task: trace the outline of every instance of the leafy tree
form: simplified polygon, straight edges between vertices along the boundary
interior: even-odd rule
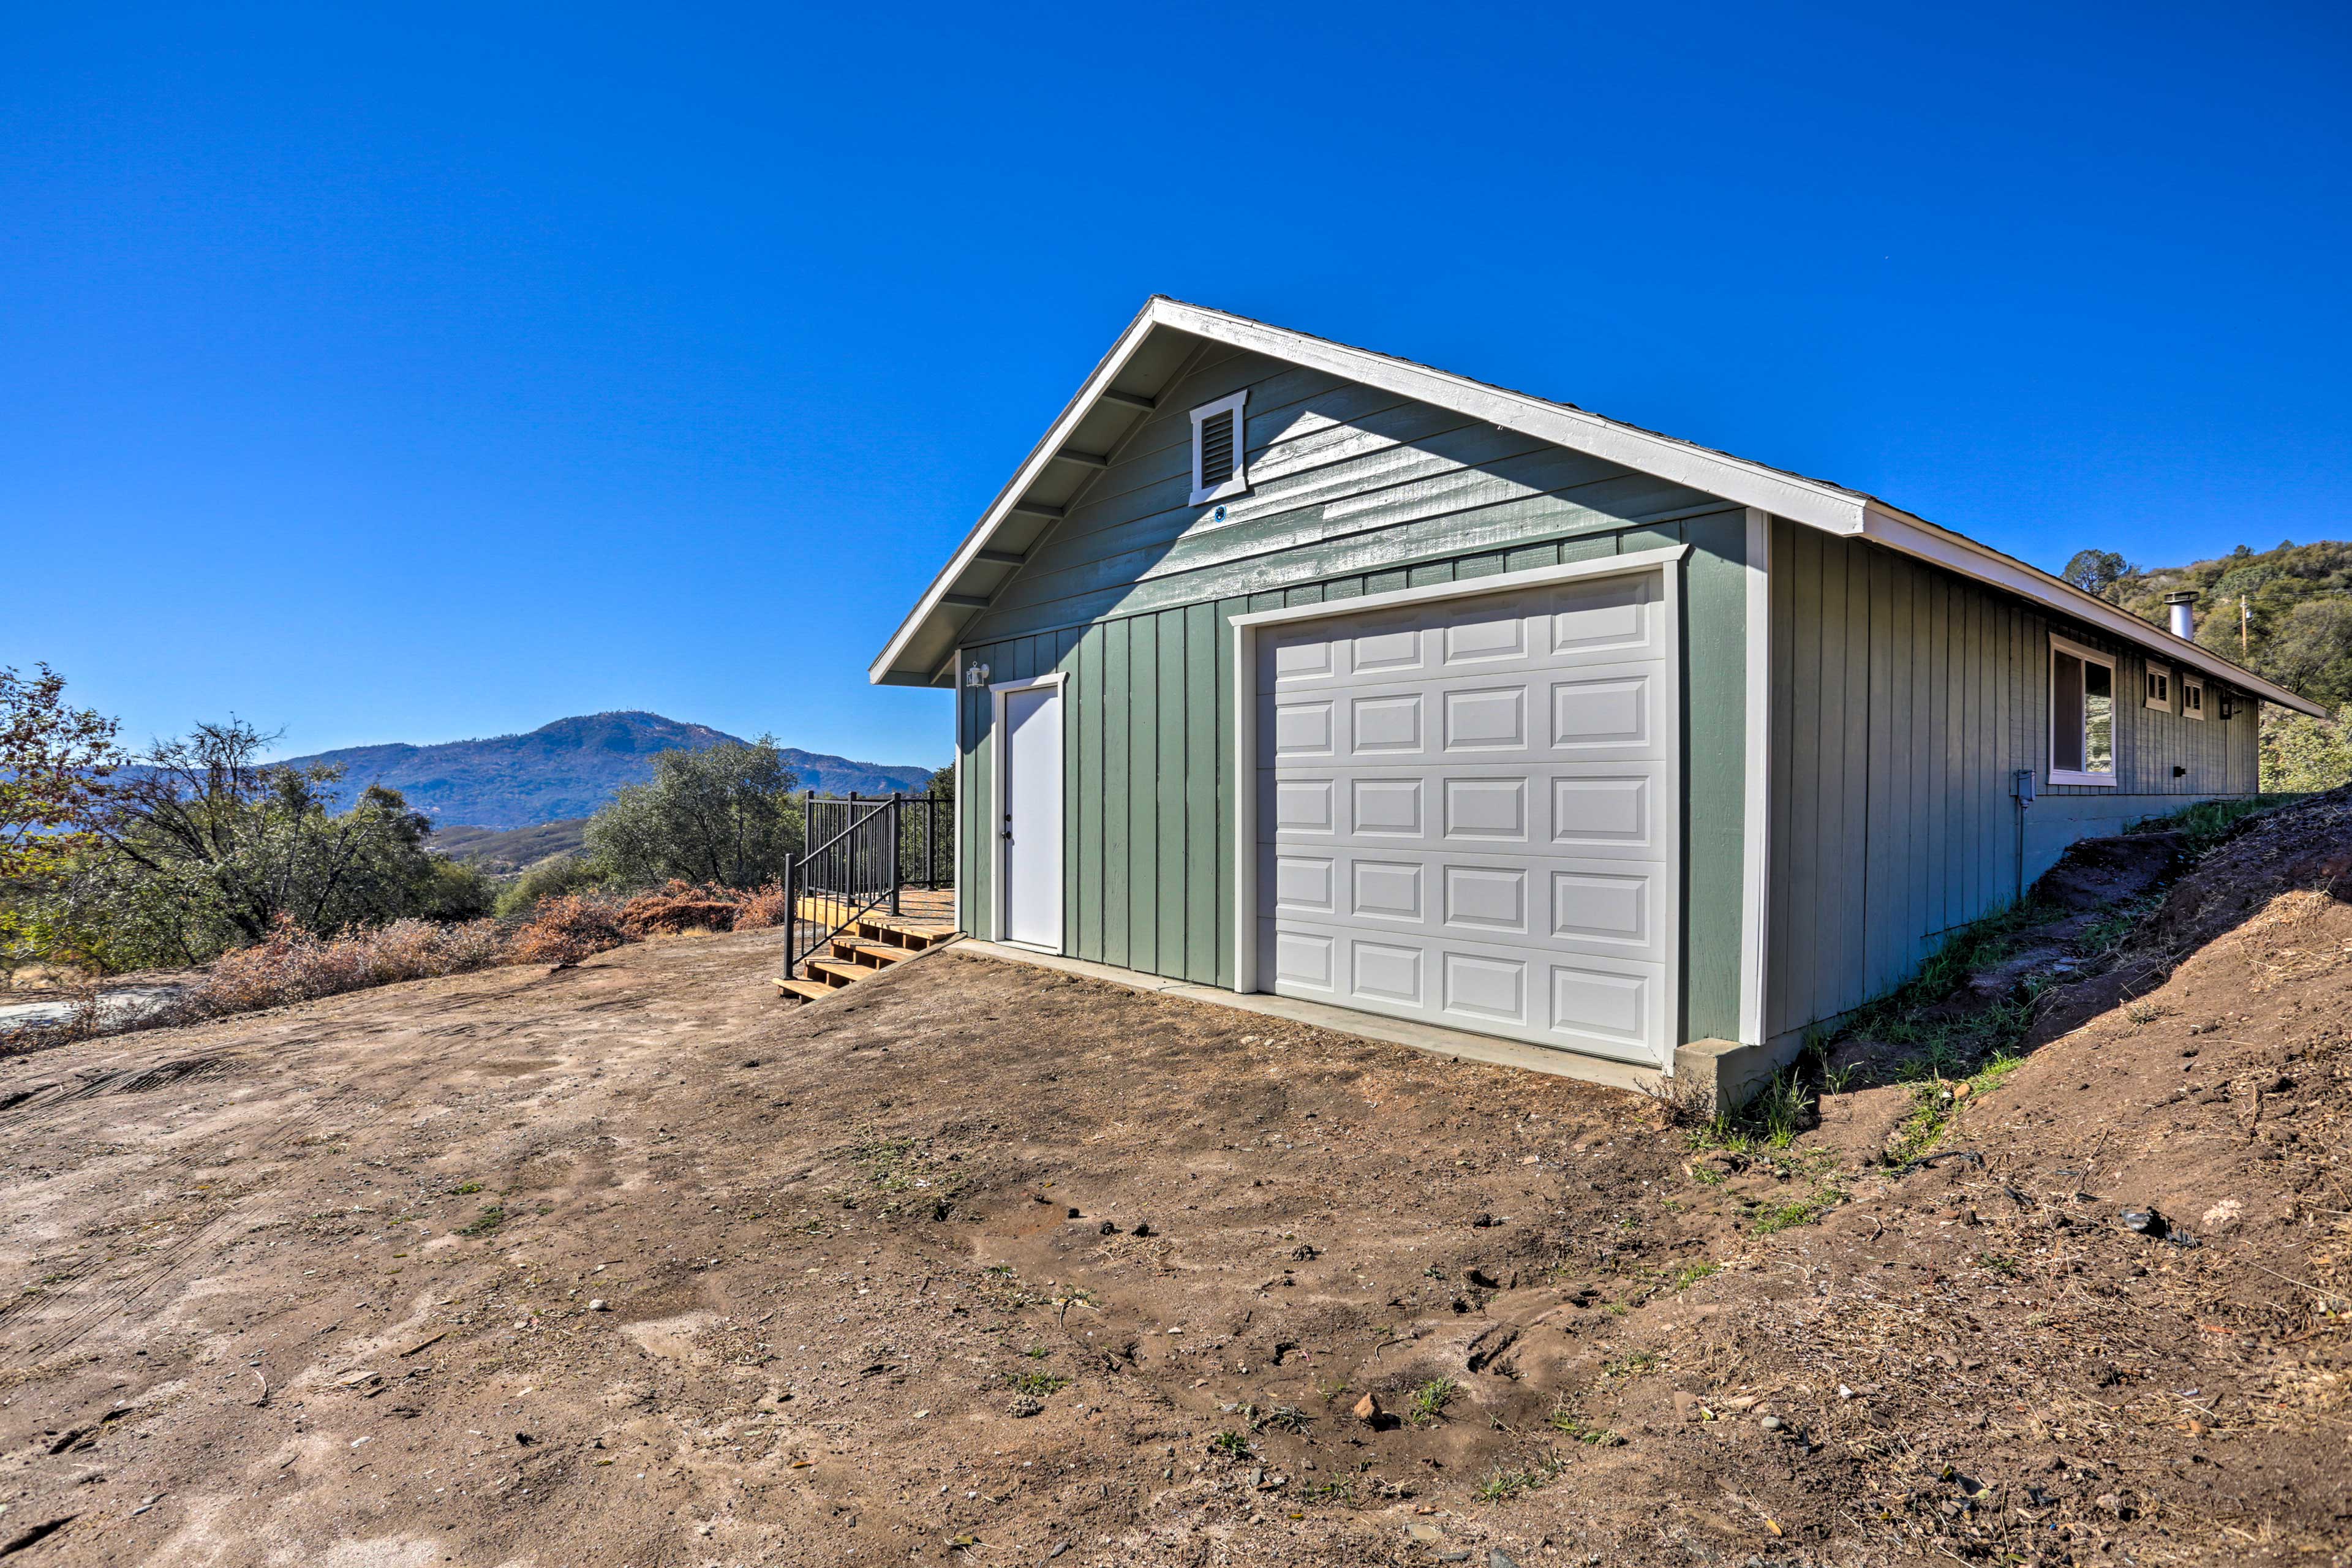
[[[2341,708],[2332,721],[2296,713],[2265,710],[2261,735],[2260,787],[2266,793],[2297,793],[2330,789],[2352,781],[2352,746],[2347,745],[2347,726],[2352,726],[2352,704]]]
[[[91,710],[72,708],[64,699],[65,679],[44,664],[28,679],[11,668],[0,668],[0,948],[16,947],[29,936],[36,901],[56,889],[90,842],[88,816],[125,758],[116,741],[118,722]]]
[[[2318,702],[2337,706],[2352,699],[2352,595],[2308,599],[2290,608],[2266,638],[2264,663],[2281,682]]]
[[[2097,597],[2112,599],[2116,582],[2136,570],[2117,552],[2092,549],[2078,552],[2068,563],[2061,575],[2066,582]]]
[[[262,763],[257,755],[272,738],[234,719],[226,724],[199,724],[189,736],[158,742],[98,798],[88,812],[89,841],[51,911],[53,942],[84,961],[106,969],[206,961],[229,948],[261,942],[281,920],[320,935],[413,914],[460,920],[488,912],[493,890],[481,873],[429,853],[430,822],[393,790],[371,785],[347,812],[332,813],[324,788],[340,781],[343,770],[325,763],[297,769]]]
[[[646,784],[624,788],[592,818],[584,833],[589,857],[608,868],[614,880],[626,886],[651,886],[675,878],[703,884],[751,889],[782,878],[786,857],[801,847],[803,827],[797,780],[771,735],[749,743],[724,742],[704,749],[663,752],[654,758],[655,778]]]
[[[610,867],[585,856],[566,853],[551,856],[532,865],[497,896],[496,913],[502,918],[526,913],[545,898],[583,892],[602,885],[611,875]]]

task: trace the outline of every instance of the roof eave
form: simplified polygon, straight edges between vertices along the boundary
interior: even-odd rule
[[[2328,718],[2326,709],[2202,647],[2177,637],[2126,610],[1999,551],[1874,500],[1866,509],[1862,537],[1971,578],[2052,606],[2163,658],[2192,668],[2259,698],[2314,717]]]

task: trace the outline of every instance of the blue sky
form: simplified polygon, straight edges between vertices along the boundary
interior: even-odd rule
[[[946,760],[947,697],[866,686],[867,660],[1049,418],[1147,295],[1160,290],[1498,382],[1871,491],[2051,568],[2089,544],[2152,563],[2347,534],[2352,16],[2342,5],[2090,6],[972,7],[11,7],[0,26],[0,665],[47,661],[142,737],[232,711],[284,733],[288,751],[511,732],[570,713],[633,707],[885,763]]]

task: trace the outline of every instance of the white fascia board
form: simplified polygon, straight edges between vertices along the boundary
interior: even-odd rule
[[[1868,509],[1864,538],[2044,605],[2116,637],[2137,650],[2194,668],[2258,698],[2315,717],[2328,718],[2326,709],[2196,645],[2177,638],[2125,610],[1979,542],[1874,502]]]
[[[2209,651],[2174,639],[2135,616],[2007,555],[1853,491],[1428,367],[1155,295],[1135,318],[984,514],[869,668],[870,682],[884,682],[905,647],[939,605],[1153,329],[1163,326],[1412,398],[1839,536],[1865,538],[2074,616],[2140,647],[2154,647],[2252,695],[2315,717],[2328,717],[2326,710]]]
[[[1099,399],[1100,393],[1116,378],[1155,324],[1156,300],[1134,319],[994,500],[869,668],[869,684],[881,684],[896,666],[902,652],[962,574],[974,563],[979,552],[988,546],[1001,525]]]
[[[1438,370],[1156,296],[1135,319],[1001,492],[869,668],[869,681],[880,684],[896,667],[902,651],[975,558],[1152,329],[1161,326],[1298,364],[1420,401],[1838,534],[1860,533],[1866,498],[1571,408],[1496,388]]]
[[[1867,497],[1577,410],[1421,365],[1172,300],[1158,300],[1150,311],[1154,320],[1194,335],[1259,353],[1417,400],[1681,484],[1744,506],[1752,506],[1836,534],[1860,533]]]

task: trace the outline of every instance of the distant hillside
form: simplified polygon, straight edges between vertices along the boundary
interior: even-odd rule
[[[578,852],[583,848],[587,818],[583,817],[504,830],[463,825],[440,826],[433,834],[430,848],[452,858],[475,862],[488,871],[503,874],[520,871],[554,855]]]
[[[653,758],[663,751],[702,748],[735,738],[718,731],[640,710],[562,719],[526,734],[422,746],[401,743],[372,745],[287,759],[288,763],[336,763],[347,769],[341,793],[346,800],[373,783],[394,787],[437,823],[505,830],[588,817],[620,788],[650,780]],[[883,794],[924,788],[932,770],[917,766],[887,766],[786,747],[782,753],[805,787],[826,793]]]
[[[2126,566],[2105,590],[2107,597],[2154,625],[2167,625],[2166,593],[2186,590],[2199,595],[2197,642],[2332,709],[2352,700],[2352,542],[2322,541],[2300,545],[2286,542],[2264,552],[2242,545],[2227,555],[2182,566]],[[2242,600],[2245,622],[2241,638]]]

